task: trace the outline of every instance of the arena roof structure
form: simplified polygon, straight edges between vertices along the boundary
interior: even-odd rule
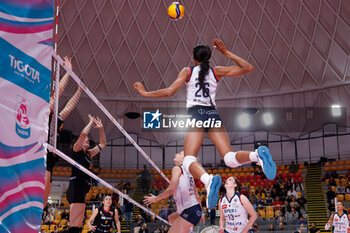
[[[346,0],[307,0],[302,1],[288,0],[194,0],[182,2],[185,8],[185,16],[180,20],[172,20],[166,15],[169,1],[149,0],[126,1],[104,0],[66,0],[61,2],[61,10],[59,18],[58,54],[62,56],[71,56],[73,60],[73,70],[104,105],[116,118],[123,119],[126,131],[141,135],[145,134],[140,128],[140,119],[132,120],[125,117],[125,113],[129,111],[141,112],[144,107],[185,107],[185,87],[181,88],[172,98],[152,99],[143,97],[133,90],[133,83],[140,80],[149,91],[169,86],[176,78],[178,73],[183,67],[193,65],[191,53],[193,46],[199,42],[211,45],[214,38],[223,39],[229,50],[249,61],[255,67],[254,71],[241,77],[223,78],[220,82],[216,100],[218,108],[223,107],[262,108],[271,107],[304,108],[331,107],[334,103],[346,108],[350,108],[350,56],[350,2]],[[214,50],[211,62],[211,66],[235,64]],[[176,136],[155,133],[151,136],[145,133],[147,138],[154,138],[163,145],[176,138]],[[69,127],[76,127],[75,134],[82,128],[74,123],[74,116],[67,123]],[[292,138],[297,138],[302,134],[286,131],[281,133]],[[107,132],[111,138],[122,135],[116,129]],[[236,138],[238,134],[230,133],[232,139]]]

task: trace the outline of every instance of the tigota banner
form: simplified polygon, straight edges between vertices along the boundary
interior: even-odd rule
[[[45,151],[42,145],[47,139],[47,134],[49,110],[49,100],[51,76],[51,65],[53,22],[53,0],[0,0],[0,7],[0,130],[0,232],[22,233],[39,232],[41,227],[45,177]]]

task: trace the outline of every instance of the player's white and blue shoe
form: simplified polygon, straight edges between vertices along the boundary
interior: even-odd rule
[[[216,206],[219,199],[219,195],[218,194],[220,186],[221,188],[222,181],[221,177],[219,175],[215,175],[215,176],[210,175],[211,177],[210,182],[207,188],[206,187],[207,191],[207,208],[210,209],[214,209]]]
[[[261,166],[264,173],[267,179],[272,180],[276,177],[276,165],[272,158],[268,148],[265,146],[259,146],[257,150],[258,158],[258,164]]]

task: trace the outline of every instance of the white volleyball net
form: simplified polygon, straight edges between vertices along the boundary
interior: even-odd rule
[[[63,176],[70,176],[70,165],[75,166],[90,176],[101,185],[105,186],[109,192],[114,192],[128,200],[146,212],[150,215],[156,215],[141,204],[131,199],[128,195],[123,193],[103,179],[106,178],[114,183],[118,183],[121,179],[130,178],[135,179],[137,174],[142,169],[131,168],[117,169],[112,167],[106,168],[101,167],[100,160],[100,156],[108,156],[114,160],[118,160],[118,154],[114,152],[113,154],[106,150],[93,157],[93,169],[88,170],[70,158],[75,141],[79,136],[81,132],[89,122],[89,115],[101,119],[104,131],[107,138],[107,144],[117,135],[122,135],[129,145],[133,145],[133,150],[137,152],[139,159],[143,160],[141,164],[149,164],[154,172],[157,172],[166,182],[170,182],[167,177],[152,160],[148,154],[140,147],[135,139],[127,132],[124,129],[116,117],[112,115],[87,87],[81,79],[73,72],[74,68],[74,60],[72,69],[70,69],[69,60],[62,59],[59,55],[53,54],[53,80],[50,104],[50,117],[49,136],[47,149],[55,154],[57,159],[56,166],[65,168],[58,171],[55,167],[52,175]],[[90,148],[100,143],[100,132],[92,126],[89,133]],[[165,219],[155,216],[162,221],[168,224]],[[91,196],[89,192],[87,199]]]

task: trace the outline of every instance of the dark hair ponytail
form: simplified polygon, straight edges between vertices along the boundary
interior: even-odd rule
[[[209,97],[209,93],[207,93],[207,91],[205,87],[204,81],[205,77],[208,73],[210,67],[209,62],[209,60],[205,60],[201,62],[200,67],[199,75],[198,80],[199,80],[200,88],[202,89],[203,93],[203,95],[207,94]]]
[[[211,50],[209,46],[208,45],[198,44],[193,49],[193,57],[196,61],[200,62],[200,68],[198,80],[199,80],[200,90],[201,88],[204,96],[209,96],[211,104],[213,105],[210,95],[208,91],[205,87],[204,81],[205,77],[208,73],[209,69],[210,69],[209,60],[211,57]]]

